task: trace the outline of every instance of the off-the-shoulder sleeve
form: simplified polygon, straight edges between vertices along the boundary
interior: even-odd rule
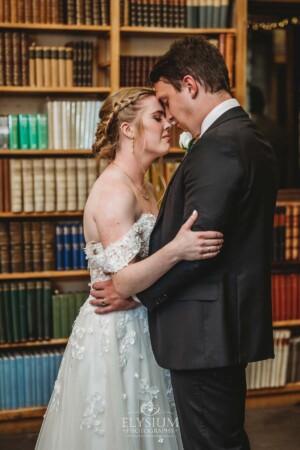
[[[103,268],[105,272],[114,273],[118,272],[125,267],[132,261],[134,257],[140,253],[141,248],[143,244],[143,234],[142,227],[136,222],[132,227],[122,238],[115,242],[109,245],[104,251],[105,256],[104,260],[105,260]]]

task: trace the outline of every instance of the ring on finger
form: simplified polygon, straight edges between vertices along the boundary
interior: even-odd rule
[[[103,306],[106,306],[106,302],[105,304],[104,298],[101,302],[102,307]]]

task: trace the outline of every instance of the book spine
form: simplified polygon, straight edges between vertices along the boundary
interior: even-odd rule
[[[52,336],[53,323],[52,314],[52,291],[51,282],[46,280],[44,281],[43,282],[43,320],[44,336],[46,340],[49,340]]]
[[[21,160],[11,159],[10,162],[10,189],[11,211],[14,212],[21,212],[23,208],[22,184],[22,167]]]
[[[37,142],[38,148],[44,150],[44,149],[48,149],[48,118],[46,114],[37,114],[36,118],[37,122]]]
[[[9,138],[9,148],[15,150],[20,148],[19,142],[18,129],[18,116],[14,114],[8,115]]]

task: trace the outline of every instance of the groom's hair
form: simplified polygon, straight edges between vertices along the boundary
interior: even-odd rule
[[[185,36],[186,37],[175,40],[168,51],[158,59],[149,75],[149,82],[151,86],[160,80],[170,83],[179,93],[181,90],[181,82],[185,75],[191,75],[203,86],[205,90],[213,93],[224,90],[230,93],[230,84],[228,70],[224,61],[223,57],[217,47],[209,42],[206,38],[201,37]]]

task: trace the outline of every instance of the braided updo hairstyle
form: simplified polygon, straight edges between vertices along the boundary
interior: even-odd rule
[[[136,119],[137,113],[141,107],[141,101],[147,96],[155,96],[154,90],[146,88],[124,88],[106,98],[99,112],[99,121],[95,135],[96,139],[92,147],[93,153],[99,162],[102,159],[106,160],[110,162],[114,160],[119,146],[119,134],[120,124],[124,122],[132,123]]]

